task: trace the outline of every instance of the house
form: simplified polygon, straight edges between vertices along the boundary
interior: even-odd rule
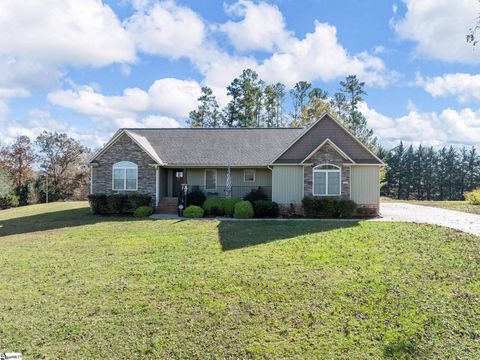
[[[307,195],[340,197],[352,199],[362,208],[371,213],[379,213],[379,174],[383,162],[329,114],[325,114],[308,128],[221,128],[213,129],[193,128],[159,129],[127,128],[118,130],[112,138],[95,156],[91,162],[91,193],[141,192],[151,194],[153,204],[159,212],[175,212],[182,184],[188,184],[188,190],[200,189],[207,195],[225,196],[227,172],[230,166],[233,196],[243,196],[252,189],[262,187],[271,199],[279,204],[284,211],[293,205],[299,209],[303,197]]]

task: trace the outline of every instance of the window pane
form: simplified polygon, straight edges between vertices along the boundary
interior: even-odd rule
[[[339,195],[340,193],[340,173],[338,172],[329,172],[328,175],[328,194],[331,195]]]
[[[245,170],[244,173],[244,181],[249,182],[253,182],[254,180],[254,171],[252,170]]]
[[[206,170],[206,189],[216,189],[216,171],[210,170]]]
[[[127,176],[126,185],[126,189],[129,190],[135,190],[137,187],[137,170],[135,169],[126,169],[126,178]]]
[[[313,185],[314,189],[313,193],[316,195],[326,195],[326,173],[324,172],[314,172]]]
[[[113,185],[114,190],[123,190],[124,188],[124,176],[125,174],[124,169],[114,169],[114,187]]]

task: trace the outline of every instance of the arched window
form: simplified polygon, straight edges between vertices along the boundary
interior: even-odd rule
[[[314,167],[313,172],[313,192],[312,192],[314,196],[339,196],[341,193],[341,170],[338,166],[330,164],[317,165],[319,166]]]
[[[113,164],[113,174],[112,189],[119,191],[136,191],[138,187],[138,166],[131,162],[127,161],[124,161]]]

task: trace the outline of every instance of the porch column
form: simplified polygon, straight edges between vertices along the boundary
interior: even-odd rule
[[[160,183],[159,185],[160,179],[160,169],[157,165],[155,169],[156,171],[156,188],[155,203],[156,207],[158,206],[159,202],[159,189]]]

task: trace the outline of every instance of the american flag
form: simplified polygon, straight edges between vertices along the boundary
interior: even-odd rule
[[[232,182],[231,171],[230,166],[228,166],[226,180],[226,187],[225,191],[226,193],[226,197],[229,198],[231,197],[232,187]]]

